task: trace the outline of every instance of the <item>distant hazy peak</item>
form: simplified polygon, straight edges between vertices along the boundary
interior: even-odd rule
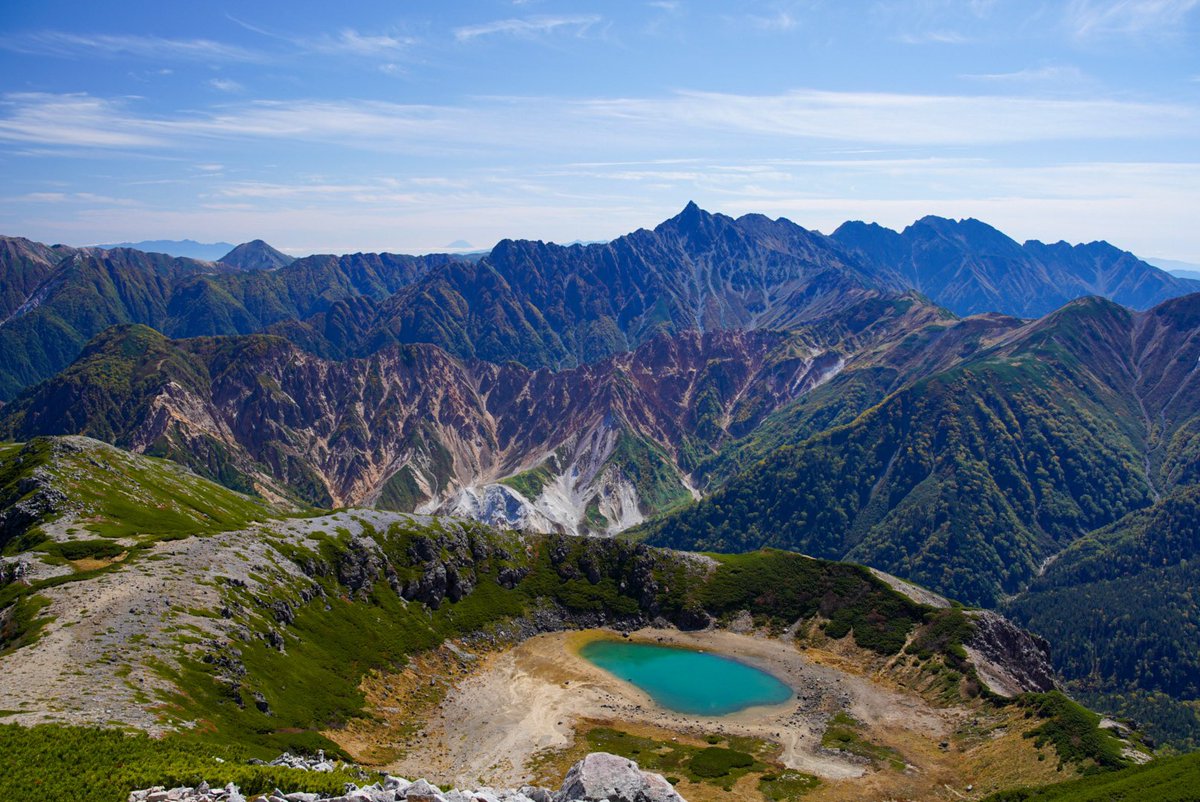
[[[161,253],[177,257],[182,257],[212,261],[216,261],[220,255],[229,251],[234,246],[228,242],[203,243],[190,239],[181,240],[149,240],[134,242],[122,242],[96,245],[95,247],[107,250],[122,248],[127,248],[150,253]]]
[[[281,252],[259,238],[236,246],[220,259],[221,263],[244,270],[274,270],[291,264],[296,259]]]

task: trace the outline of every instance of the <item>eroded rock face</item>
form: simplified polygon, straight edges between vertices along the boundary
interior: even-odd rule
[[[999,614],[989,611],[978,611],[972,614],[976,627],[974,635],[965,646],[981,677],[992,691],[1004,696],[1012,697],[1024,692],[1041,692],[1056,689],[1057,683],[1050,659],[1050,645],[1045,639],[1020,628]]]
[[[643,771],[631,760],[607,753],[592,753],[574,765],[568,773],[560,790],[554,797],[554,802],[570,802],[574,800],[621,802],[683,802],[682,798],[662,775]]]

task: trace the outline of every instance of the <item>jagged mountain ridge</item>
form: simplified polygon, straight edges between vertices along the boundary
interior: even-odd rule
[[[246,271],[226,265],[124,249],[77,249],[64,246],[49,247],[16,238],[0,238],[0,302],[5,306],[0,325],[0,400],[10,400],[21,390],[62,370],[80,353],[88,340],[110,325],[141,323],[175,336],[253,333],[277,323],[321,314],[338,300],[362,296],[385,297],[452,256],[411,257],[383,254],[307,257],[275,271]]]
[[[858,257],[863,263],[904,286],[925,293],[929,298],[961,315],[995,312],[1029,318],[1042,317],[1078,297],[1098,295],[1134,309],[1146,309],[1172,297],[1200,291],[1200,283],[1175,276],[1105,242],[1072,245],[1062,242],[1047,244],[1033,240],[1020,244],[985,223],[972,219],[956,221],[929,215],[898,232],[877,225],[851,221],[837,228],[830,237]]]
[[[163,272],[163,255],[44,246],[8,237],[0,251],[0,287],[6,312],[0,327],[0,401],[64,368],[105,325],[143,322],[173,337],[240,334],[271,330],[325,357],[365,356],[395,342],[430,342],[460,357],[556,368],[588,363],[635,347],[659,331],[788,328],[830,316],[867,297],[915,288],[959,315],[990,311],[1037,317],[1082,294],[1101,294],[1137,309],[1200,288],[1200,284],[1172,276],[1102,242],[1081,246],[1018,244],[983,223],[926,217],[901,233],[850,222],[828,237],[781,219],[750,215],[735,219],[689,206],[652,230],[640,230],[607,243],[565,246],[507,239],[482,258],[380,254],[314,255],[279,267],[288,257],[251,242],[250,272],[202,262],[174,260],[176,270]]]
[[[562,367],[591,361],[634,348],[659,331],[759,329],[783,329],[836,312],[867,296],[901,288],[872,280],[827,238],[782,219],[773,221],[756,214],[735,219],[707,213],[691,202],[681,213],[651,230],[640,230],[607,243],[566,247],[542,242],[504,240],[480,261],[451,263],[382,303],[369,347],[388,341],[432,342],[457,355],[495,361],[516,360],[533,367]]]
[[[478,517],[545,530],[618,529],[689,496],[686,471],[726,437],[751,430],[762,417],[839,370],[841,357],[792,334],[723,332],[657,337],[633,352],[560,373],[457,359],[432,345],[393,346],[362,360],[328,361],[307,353],[281,338],[262,336],[171,341],[144,327],[114,328],[97,338],[71,368],[5,408],[6,434],[19,437],[40,433],[81,432],[138,450],[172,457],[236,487],[280,494],[286,486],[311,502],[338,505],[369,502],[400,509],[434,509],[447,502],[455,509],[490,494],[505,504]]]
[[[1194,475],[1197,424],[1200,413],[1200,295],[1192,295],[1138,314],[1103,299],[1081,299],[1041,320],[1004,331],[977,353],[949,368],[901,387],[878,403],[847,390],[862,378],[847,370],[820,393],[823,407],[804,414],[845,424],[812,432],[801,427],[791,441],[776,439],[761,460],[735,476],[708,499],[651,527],[651,542],[685,548],[740,550],[769,545],[858,560],[975,603],[993,604],[1033,576],[1040,562],[1082,534],[1150,504],[1165,485],[1184,482]],[[730,445],[755,451],[753,442]]]

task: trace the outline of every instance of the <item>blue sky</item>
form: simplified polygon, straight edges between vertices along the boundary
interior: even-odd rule
[[[914,0],[770,2],[483,0],[479,2],[108,2],[7,3],[0,21],[0,232],[71,244],[158,238],[241,241],[259,236],[292,253],[380,250],[424,252],[462,240],[482,249],[507,236],[561,241],[606,239],[672,216],[691,198],[712,211],[767,213],[827,232],[847,218],[900,227],[927,213],[987,220],[1018,239],[1108,240],[1140,254],[1200,262],[1200,0]]]

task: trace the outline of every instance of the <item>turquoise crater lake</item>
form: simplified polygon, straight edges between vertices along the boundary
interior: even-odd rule
[[[755,706],[780,704],[792,697],[792,689],[772,675],[733,659],[716,654],[626,641],[596,640],[586,644],[578,652],[584,659],[643,690],[658,704],[673,711],[695,715],[722,716]]]

